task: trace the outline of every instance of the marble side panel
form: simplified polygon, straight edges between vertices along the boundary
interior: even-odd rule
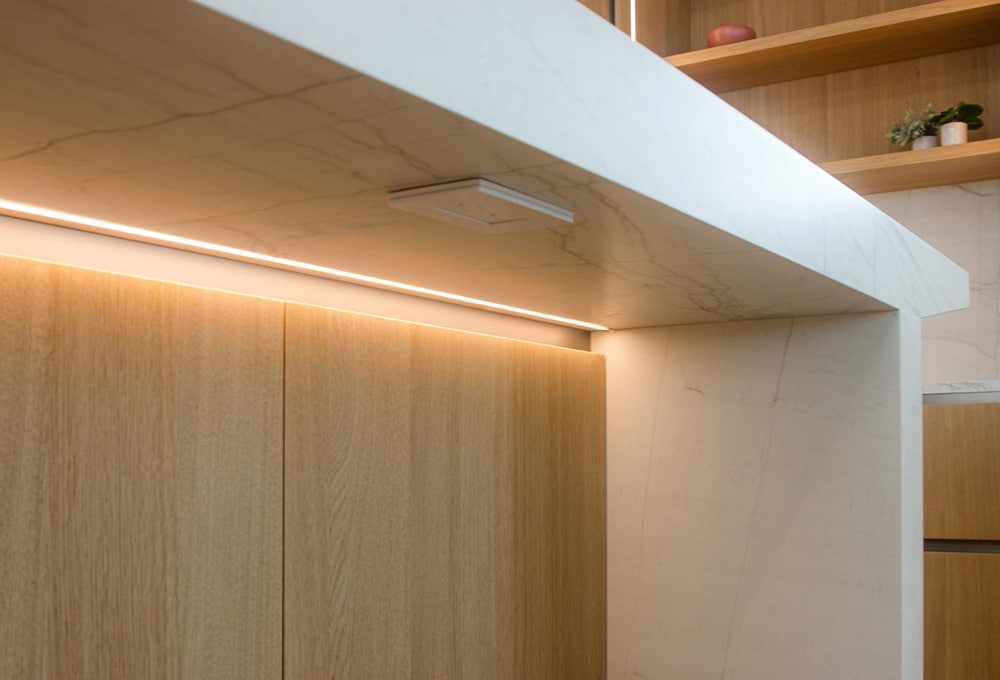
[[[898,363],[892,363],[898,367],[900,440],[896,451],[899,456],[899,524],[901,609],[900,674],[902,680],[922,680],[924,667],[923,643],[924,583],[923,466],[923,447],[921,365],[922,347],[921,320],[909,314],[898,314],[899,330]]]
[[[917,318],[899,313],[864,314],[633,330],[594,335],[592,348],[607,355],[609,420],[608,481],[609,679],[711,680],[749,678],[777,680],[912,679],[921,677],[921,513],[919,339]]]
[[[970,306],[965,309],[925,319],[923,323],[924,349],[923,379],[924,383],[995,380],[1000,379],[1000,179],[982,182],[922,189],[869,196],[871,201],[969,272],[970,280]]]

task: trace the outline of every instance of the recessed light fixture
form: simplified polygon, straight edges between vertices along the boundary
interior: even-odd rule
[[[605,326],[489,301],[327,267],[164,233],[7,200],[0,198],[0,214],[95,232],[127,237],[136,240],[192,251],[205,253],[294,271],[298,271],[353,283],[489,310],[592,331],[609,330]]]
[[[481,178],[462,180],[389,192],[388,203],[393,207],[477,232],[491,234],[537,229],[573,223],[573,211]]]

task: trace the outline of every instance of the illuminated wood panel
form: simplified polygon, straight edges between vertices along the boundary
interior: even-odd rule
[[[281,671],[281,449],[282,311],[280,303],[3,257],[0,261],[0,559],[0,678],[102,680],[113,678],[278,678]]]
[[[295,678],[471,678],[596,679],[605,677],[604,387],[603,357],[290,304],[288,311],[286,463],[285,674]]]

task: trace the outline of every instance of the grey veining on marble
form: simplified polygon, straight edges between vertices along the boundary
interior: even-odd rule
[[[970,273],[970,303],[968,308],[925,319],[923,323],[923,380],[927,383],[993,380],[1000,380],[1000,179],[980,182],[882,194],[869,197],[874,204],[905,224],[918,235]]]
[[[965,303],[965,274],[877,210],[719,100],[573,2],[370,1],[325,4],[309,0],[205,2],[307,48],[299,47],[184,0],[8,1],[0,11],[1,197],[608,325],[616,328],[905,308],[924,315],[958,307]],[[394,210],[386,205],[386,191],[476,175],[576,211],[576,223],[542,231],[485,235]],[[671,134],[679,112],[695,110],[688,135]]]
[[[923,387],[923,394],[927,395],[938,394],[954,394],[973,393],[996,392],[1000,393],[1000,381],[996,380],[986,380],[980,381],[925,384]]]
[[[920,464],[919,319],[899,312],[630,330],[593,334],[593,350],[606,355],[608,376],[608,551],[609,678],[822,680],[853,678],[912,680],[922,669],[922,469]]]
[[[1000,402],[1000,380],[985,380],[981,381],[927,384],[923,385],[923,403],[928,404],[988,403],[995,403]]]

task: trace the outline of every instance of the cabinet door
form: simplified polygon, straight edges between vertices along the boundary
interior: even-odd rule
[[[279,678],[281,671],[281,509],[282,307],[278,303],[16,259],[0,258],[0,621],[0,678],[57,680]]]
[[[605,677],[604,358],[593,355],[319,309],[289,305],[287,312],[286,433],[285,674],[295,679],[373,678],[585,680]]]
[[[1000,540],[1000,403],[969,403],[965,404],[927,404],[924,409],[925,538],[936,539]]]
[[[925,680],[995,680],[1000,677],[1000,554],[930,552],[925,554]]]

